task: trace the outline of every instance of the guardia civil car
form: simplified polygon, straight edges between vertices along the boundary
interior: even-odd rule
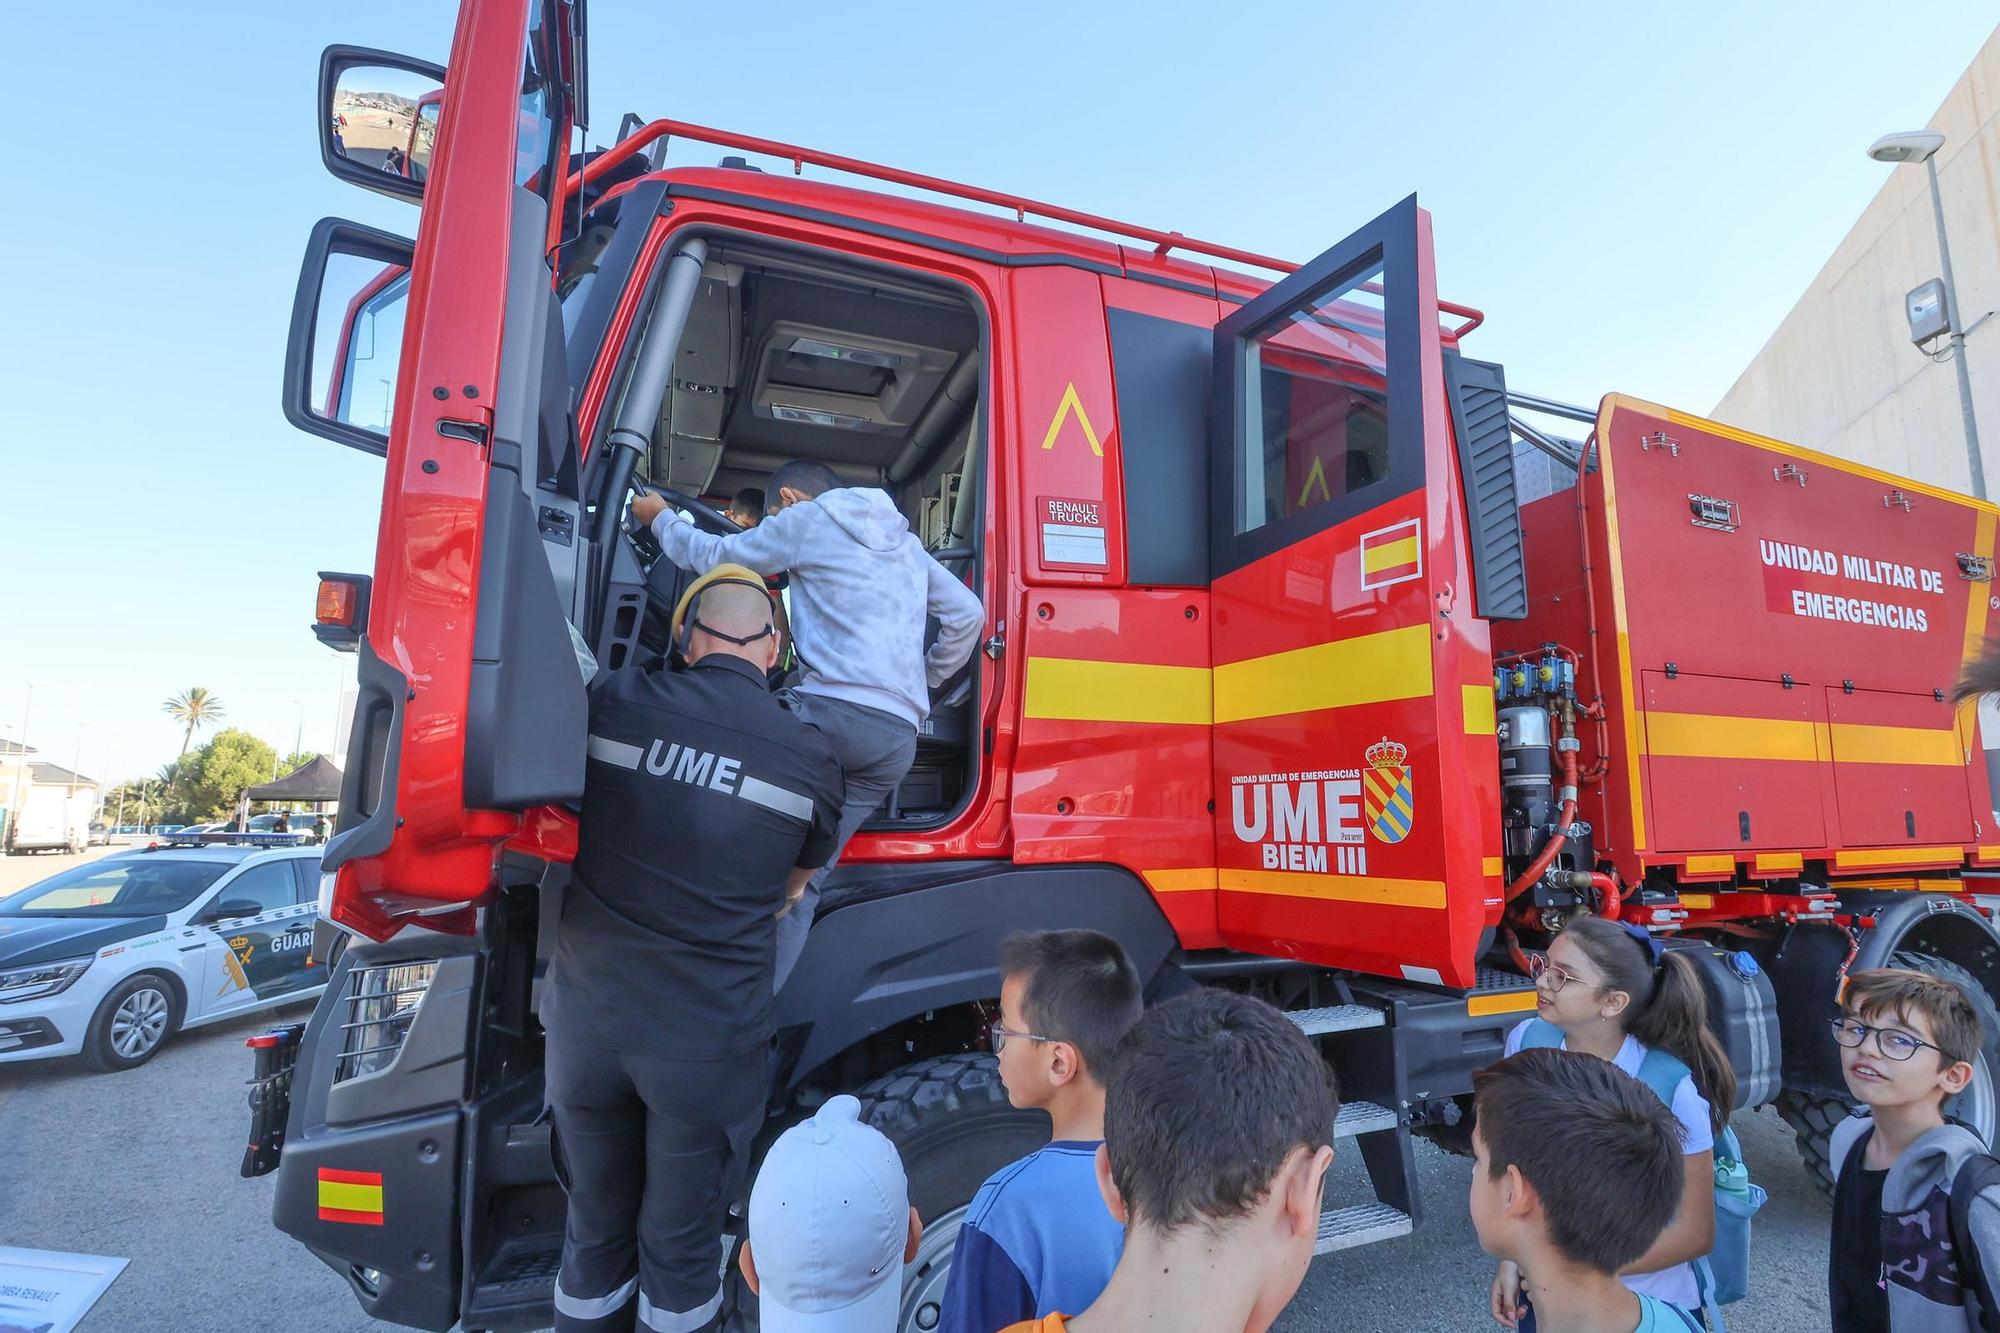
[[[65,871],[0,900],[0,1063],[72,1056],[103,1072],[135,1068],[153,1057],[171,1033],[230,1017],[319,996],[329,969],[310,960],[320,881],[318,846],[173,845],[117,853]]]

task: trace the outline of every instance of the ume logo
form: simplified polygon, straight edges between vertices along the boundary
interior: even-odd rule
[[[1234,779],[1231,793],[1233,830],[1241,842],[1261,844],[1261,862],[1265,869],[1329,873],[1328,846],[1336,848],[1334,869],[1341,873],[1365,873],[1365,833],[1361,820],[1361,782],[1358,770],[1339,770],[1315,774],[1246,776]]]

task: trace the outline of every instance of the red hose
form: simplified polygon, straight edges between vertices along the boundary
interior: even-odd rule
[[[1600,895],[1599,915],[1607,919],[1618,919],[1622,908],[1622,893],[1614,875],[1593,871],[1590,875],[1590,882]]]

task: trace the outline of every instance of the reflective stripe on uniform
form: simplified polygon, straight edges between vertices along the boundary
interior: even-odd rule
[[[601,1319],[615,1313],[631,1300],[638,1286],[638,1276],[632,1277],[611,1293],[600,1297],[579,1297],[564,1291],[562,1274],[558,1272],[553,1301],[557,1312],[572,1319],[585,1320]]]
[[[652,1304],[642,1291],[639,1296],[638,1319],[641,1324],[655,1333],[692,1333],[700,1329],[719,1313],[723,1294],[719,1286],[714,1296],[700,1307],[684,1312],[666,1311]]]
[[[813,804],[809,797],[746,775],[740,779],[737,794],[744,799],[769,809],[810,823],[813,816]]]
[[[641,748],[593,734],[588,737],[587,753],[588,757],[628,769],[637,769],[643,754]]]

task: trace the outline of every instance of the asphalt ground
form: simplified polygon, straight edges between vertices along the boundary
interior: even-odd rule
[[[244,1181],[238,1173],[248,1123],[244,1086],[252,1063],[242,1041],[271,1022],[296,1020],[308,1011],[293,1007],[183,1034],[148,1065],[124,1074],[95,1075],[70,1060],[0,1066],[0,1244],[127,1258],[130,1264],[79,1327],[89,1333],[174,1329],[184,1333],[252,1333],[259,1330],[356,1330],[384,1328],[362,1316],[343,1281],[269,1224],[274,1177]],[[1480,1253],[1465,1208],[1472,1164],[1420,1143],[1417,1150],[1425,1222],[1413,1236],[1320,1259],[1279,1323],[1278,1332],[1409,1333],[1421,1330],[1491,1330],[1486,1298],[1493,1264]],[[1726,1312],[1732,1333],[1804,1333],[1827,1326],[1825,1283],[1828,1208],[1795,1155],[1790,1129],[1769,1109],[1735,1117],[1755,1178],[1772,1196],[1756,1220],[1752,1295]],[[25,885],[82,858],[0,858],[0,894]],[[1347,1153],[1335,1166],[1329,1198],[1352,1201],[1368,1196],[1357,1155]]]

